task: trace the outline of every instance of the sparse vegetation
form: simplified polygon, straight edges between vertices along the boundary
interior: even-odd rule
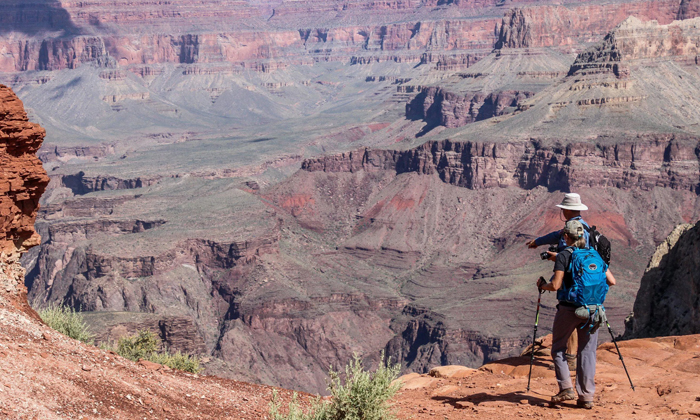
[[[141,330],[135,335],[120,338],[116,346],[106,346],[103,348],[113,350],[121,356],[134,361],[141,359],[147,360],[156,363],[162,364],[171,368],[193,373],[197,373],[202,370],[199,365],[199,359],[195,356],[188,355],[179,352],[172,354],[166,351],[159,352],[160,342],[159,338],[153,332],[146,330]]]
[[[201,371],[198,357],[179,352],[172,354],[166,351],[157,351],[160,347],[160,340],[155,334],[147,330],[141,330],[136,335],[120,338],[117,344],[101,343],[99,347],[104,350],[114,351],[123,357],[135,361],[142,359],[161,364],[176,369],[193,373],[197,373]],[[69,307],[62,305],[52,305],[38,311],[41,318],[48,326],[65,335],[88,344],[94,344],[94,336],[89,330],[81,313]]]
[[[81,313],[69,307],[62,305],[55,305],[53,304],[38,311],[39,317],[49,326],[55,330],[69,337],[83,342],[89,344],[93,344],[94,336],[89,330]]]
[[[382,361],[376,371],[372,372],[365,370],[360,359],[357,355],[345,368],[345,382],[341,380],[340,374],[331,369],[329,373],[330,379],[328,388],[332,397],[330,401],[323,401],[319,398],[312,402],[309,409],[304,412],[295,394],[289,405],[286,413],[281,413],[281,404],[275,394],[270,406],[269,413],[272,420],[387,420],[395,418],[388,402],[400,388],[400,383],[391,384],[398,376],[400,365],[392,365],[389,360],[385,362],[382,353]]]

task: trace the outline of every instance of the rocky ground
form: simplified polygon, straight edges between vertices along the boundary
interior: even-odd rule
[[[632,391],[613,344],[607,343],[598,347],[595,407],[590,411],[576,407],[575,400],[556,407],[549,406],[549,398],[558,392],[551,360],[547,346],[538,349],[534,364],[531,391],[526,392],[529,357],[513,358],[485,365],[477,370],[460,367],[442,367],[433,369],[429,375],[414,374],[403,377],[405,385],[395,400],[400,419],[461,419],[468,418],[491,419],[515,418],[578,419],[600,418],[605,419],[694,419],[700,417],[700,383],[696,380],[700,374],[700,335],[681,336],[623,341],[619,345],[635,387]]]

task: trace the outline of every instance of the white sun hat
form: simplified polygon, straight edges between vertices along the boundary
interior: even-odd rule
[[[581,199],[579,194],[575,193],[567,193],[564,198],[562,202],[556,206],[563,209],[578,211],[588,210],[588,207],[586,205],[582,204]]]

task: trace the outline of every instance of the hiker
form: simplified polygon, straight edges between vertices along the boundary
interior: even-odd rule
[[[588,209],[588,207],[582,203],[580,195],[576,193],[566,193],[561,204],[557,205],[561,210],[566,221],[573,220],[577,220],[587,227],[590,227],[582,218],[580,212]],[[530,248],[536,248],[542,245],[557,245],[557,253],[566,248],[566,243],[563,237],[563,230],[558,230],[537,238],[528,242],[527,245]],[[572,334],[569,339],[567,347],[566,356],[570,369],[575,371],[576,367],[576,350],[578,346],[576,334]],[[590,247],[589,234],[584,228],[584,235],[586,242],[586,247]],[[555,261],[556,253],[548,251],[550,261]]]
[[[576,399],[565,354],[568,339],[575,329],[578,340],[578,352],[576,374],[576,389],[578,396],[577,406],[592,409],[595,389],[594,379],[596,364],[596,351],[598,340],[598,328],[605,318],[603,309],[596,307],[596,311],[592,316],[589,312],[589,307],[566,300],[572,296],[571,290],[578,290],[580,297],[594,290],[574,289],[574,274],[569,267],[574,257],[575,248],[586,249],[585,230],[581,222],[577,220],[570,220],[565,225],[562,235],[567,247],[557,254],[554,269],[554,274],[549,284],[542,278],[538,279],[537,285],[540,290],[557,291],[558,304],[553,326],[552,358],[554,362],[556,376],[560,391],[550,399],[553,404]],[[595,253],[601,265],[599,269],[601,276],[605,268],[605,283],[609,286],[615,285],[615,278],[595,250],[591,249],[587,253]],[[599,277],[600,283],[594,291],[600,294],[600,288],[604,288],[603,279]],[[581,318],[577,310],[584,309],[589,318]],[[604,299],[607,287],[600,298],[600,306]],[[588,269],[597,267],[590,265]],[[594,314],[600,315],[597,319]]]
[[[583,219],[580,213],[582,211],[588,210],[588,207],[582,203],[580,195],[576,193],[566,193],[561,203],[555,206],[561,209],[566,222],[573,220],[579,221],[586,227],[590,227]],[[536,248],[542,245],[557,245],[557,253],[567,247],[563,235],[563,230],[558,230],[530,241],[526,245],[530,248]],[[584,228],[584,235],[586,243],[586,247],[590,247],[589,238],[589,234]],[[550,251],[550,260],[554,261],[556,257],[556,253]]]

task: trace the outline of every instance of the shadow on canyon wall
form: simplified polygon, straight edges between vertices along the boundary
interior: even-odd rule
[[[79,29],[74,25],[68,12],[64,9],[59,1],[55,0],[3,0],[0,4],[0,35],[11,32],[20,32],[29,35],[35,35],[44,32],[63,32],[63,35],[75,35],[79,33]]]

